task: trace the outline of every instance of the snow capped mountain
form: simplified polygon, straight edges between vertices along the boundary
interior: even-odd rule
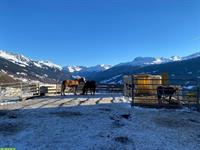
[[[148,65],[159,64],[167,62],[171,61],[170,60],[166,58],[160,57],[136,57],[133,61],[124,63],[121,63],[116,66],[120,66],[126,65],[135,66],[143,66]]]
[[[87,67],[81,66],[65,66],[67,67],[63,67],[63,71],[64,70],[71,73],[76,72],[78,72],[86,68]]]
[[[38,61],[38,64],[40,64],[44,66],[47,66],[51,68],[55,68],[61,70],[62,70],[62,67],[49,61]]]
[[[177,56],[173,56],[169,58],[171,62],[172,61],[180,61],[184,58]]]
[[[23,67],[28,66],[29,66],[30,61],[31,60],[22,55],[12,53],[1,50],[0,51],[0,57],[8,60]]]
[[[39,68],[46,67],[55,68],[61,70],[62,68],[62,67],[53,63],[49,61],[36,61],[28,58],[22,55],[9,52],[1,50],[0,51],[0,57],[5,59],[11,61],[11,62],[21,66],[24,67],[32,65],[35,65],[37,67],[41,67]]]
[[[200,57],[200,52],[198,52],[193,54],[192,54],[188,56],[181,58],[184,60],[192,59],[195,58]]]
[[[102,65],[98,65],[89,67],[87,67],[85,71],[90,72],[97,72],[104,71],[111,68],[113,66],[109,65],[103,64]]]
[[[121,66],[125,65],[134,66],[144,66],[148,65],[161,64],[171,62],[185,60],[194,58],[199,57],[200,57],[200,52],[198,53],[196,53],[192,55],[185,57],[173,56],[169,58],[159,57],[136,57],[133,61],[124,63],[121,63],[115,66]]]
[[[200,52],[195,53],[191,55],[185,57],[173,56],[168,58],[162,57],[137,57],[132,61],[123,63],[113,66],[105,64],[97,65],[88,67],[86,66],[70,66],[62,67],[49,61],[39,61],[33,60],[22,55],[0,50],[0,72],[6,74],[15,79],[21,79],[24,81],[36,80],[48,82],[59,82],[63,80],[78,76],[83,76],[89,79],[93,79],[98,81],[114,83],[114,82],[119,83],[124,73],[136,69],[141,69],[147,67],[151,65],[157,65],[154,67],[158,67],[168,63],[169,63],[180,61],[180,62],[191,59],[195,58],[200,57]],[[144,73],[153,73],[159,69],[149,70]]]
[[[111,65],[101,64],[103,65],[98,65],[89,67],[81,66],[69,66],[63,67],[63,70],[73,73],[83,72],[81,73],[86,72],[97,72],[104,71],[112,67]]]
[[[38,81],[52,83],[58,82],[65,79],[69,78],[72,76],[68,73],[64,73],[61,67],[49,61],[36,61],[28,58],[22,55],[17,54],[8,52],[6,51],[0,50],[0,72],[1,72],[6,74],[14,79],[22,81]]]

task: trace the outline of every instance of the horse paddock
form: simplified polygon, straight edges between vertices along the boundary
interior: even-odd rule
[[[175,149],[190,150],[188,149],[198,150],[200,146],[200,117],[199,112],[192,111],[186,108],[184,109],[153,109],[137,107],[131,107],[129,103],[125,100],[121,94],[110,94],[96,94],[95,96],[87,95],[45,96],[15,103],[0,105],[0,147],[16,147],[16,149],[24,150],[29,149],[67,149],[71,150],[114,149],[142,150],[147,149],[160,149],[167,150]]]

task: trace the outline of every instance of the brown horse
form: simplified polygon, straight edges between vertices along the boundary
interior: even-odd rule
[[[75,96],[77,91],[78,85],[82,82],[86,83],[85,82],[85,79],[83,78],[77,78],[79,79],[69,80],[65,80],[62,82],[61,89],[61,96],[64,95],[65,95],[65,91],[66,87],[74,88],[74,94]]]

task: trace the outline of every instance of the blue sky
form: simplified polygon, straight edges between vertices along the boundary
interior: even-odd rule
[[[0,0],[0,49],[8,50],[12,52],[21,53],[31,58],[38,60],[49,60],[62,66],[69,65],[87,65],[89,66],[97,64],[115,64],[132,60],[138,56],[163,56],[168,57],[174,55],[184,56],[195,52],[200,51],[200,0]]]

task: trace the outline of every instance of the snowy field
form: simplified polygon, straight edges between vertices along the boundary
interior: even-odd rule
[[[129,104],[123,101],[123,96],[116,94],[98,94],[95,96],[77,96],[67,95],[63,97],[59,96],[48,96],[25,101],[12,104],[2,105],[0,107],[0,147],[15,147],[19,150],[37,150],[44,149],[53,150],[57,149],[78,150],[151,150],[200,150],[200,113],[186,110],[149,109],[134,107],[136,108],[131,108]]]

